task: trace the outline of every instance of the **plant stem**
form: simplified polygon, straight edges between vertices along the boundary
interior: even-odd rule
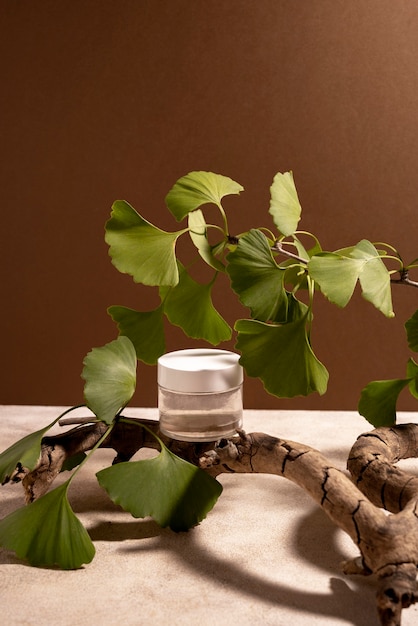
[[[308,261],[300,256],[289,251],[284,248],[282,243],[278,241],[277,240],[273,246],[272,245],[272,250],[280,252],[283,255],[296,260],[304,265],[307,265]]]
[[[109,424],[105,432],[101,436],[78,466],[76,467],[71,475],[68,480],[67,490],[68,490],[74,478],[83,465],[88,461],[96,450],[97,450],[110,434],[113,429],[115,425],[115,422],[111,422],[113,423]]]
[[[133,424],[134,426],[138,426],[144,429],[145,430],[157,441],[161,448],[165,447],[164,444],[159,436],[151,429],[145,424],[144,423],[139,421],[134,418],[131,418],[120,415],[119,423]]]
[[[409,274],[407,269],[405,269],[400,272],[400,277],[397,279],[391,279],[391,282],[397,284],[402,284],[418,288],[418,282],[414,281],[409,278]]]
[[[276,241],[272,248],[275,251],[279,252],[285,256],[296,260],[303,265],[307,265],[308,261],[300,256],[289,251],[284,248],[282,242]],[[405,270],[400,271],[400,277],[396,279],[391,279],[391,282],[395,284],[402,284],[413,287],[418,288],[418,281],[415,281],[409,278],[408,270],[404,269]]]

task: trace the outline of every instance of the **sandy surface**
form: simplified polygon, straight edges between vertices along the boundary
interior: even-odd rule
[[[0,581],[1,623],[9,625],[39,625],[56,623],[61,626],[165,624],[212,626],[249,625],[282,626],[338,626],[342,625],[371,626],[378,623],[374,605],[375,581],[371,578],[344,577],[339,567],[341,561],[359,554],[350,539],[334,527],[325,515],[302,490],[284,479],[267,475],[225,475],[220,478],[225,489],[215,508],[198,527],[187,533],[176,534],[169,530],[160,528],[150,519],[137,520],[113,504],[97,483],[95,472],[111,463],[112,451],[99,451],[86,465],[71,487],[70,498],[73,509],[88,530],[96,548],[96,555],[92,563],[77,571],[62,571],[30,568],[11,553],[0,549]],[[256,430],[306,443],[320,449],[337,466],[344,470],[347,453],[357,436],[371,428],[356,412],[246,411],[244,428],[249,432]],[[4,449],[21,437],[48,424],[62,409],[55,407],[2,406],[0,410],[0,450]],[[4,485],[0,490],[0,513],[2,517],[23,504],[21,486]],[[418,624],[418,607],[412,607],[403,614],[403,626]],[[157,411],[152,409],[130,409],[129,415],[157,418]],[[401,414],[401,421],[418,421],[416,414]]]

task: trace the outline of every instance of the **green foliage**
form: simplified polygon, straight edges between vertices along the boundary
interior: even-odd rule
[[[157,360],[165,351],[165,341],[163,319],[164,321],[164,307],[161,303],[157,308],[151,311],[142,312],[121,306],[113,306],[109,307],[108,312],[112,318],[117,324],[120,335],[127,336],[131,341],[135,348],[137,358],[147,364],[155,364]]]
[[[272,250],[266,236],[259,230],[251,230],[240,238],[239,245],[229,253],[227,270],[231,280],[232,289],[236,292],[241,302],[250,309],[252,318],[262,321],[268,321],[285,322],[287,318],[288,299],[284,284],[286,268],[279,266],[274,259]]]
[[[394,379],[392,380],[386,380],[374,381],[370,383],[362,390],[359,402],[358,409],[359,413],[365,417],[373,426],[377,427],[394,425],[396,422],[396,405],[400,393],[409,383],[409,379]]]
[[[58,566],[63,569],[76,569],[89,562],[94,558],[95,549],[87,532],[70,507],[67,496],[69,481],[48,493],[26,507],[17,510],[0,521],[0,545],[7,549],[15,551],[19,558],[27,559],[31,565],[41,567],[49,567]]]
[[[68,481],[25,508],[12,513],[0,522],[0,544],[36,566],[57,566],[71,570],[91,561],[95,551],[87,532],[72,511],[67,498],[68,488],[76,474],[117,423],[124,419],[122,411],[135,392],[137,359],[152,365],[165,350],[164,318],[181,328],[186,335],[216,345],[231,338],[231,327],[214,305],[213,290],[219,279],[229,278],[232,289],[249,313],[249,319],[241,319],[232,324],[237,334],[236,349],[241,352],[241,363],[249,376],[259,377],[268,392],[281,398],[326,392],[329,374],[312,349],[314,301],[318,291],[340,308],[348,305],[358,285],[364,298],[387,317],[392,317],[391,274],[398,271],[402,281],[410,269],[418,267],[417,259],[405,266],[398,252],[386,244],[373,245],[368,239],[335,251],[324,251],[317,237],[309,232],[297,230],[302,212],[292,172],[277,173],[272,183],[269,211],[276,234],[270,228],[260,227],[231,237],[223,204],[224,197],[242,192],[243,186],[227,177],[209,172],[196,171],[179,178],[166,197],[167,207],[177,222],[187,218],[187,227],[171,232],[163,231],[143,217],[125,201],[115,201],[106,228],[105,236],[112,262],[118,270],[131,276],[135,282],[159,289],[160,304],[152,311],[139,311],[118,305],[107,310],[119,329],[119,338],[88,353],[84,361],[85,403],[108,428],[88,456],[81,454],[67,460],[62,469],[73,472]],[[213,507],[222,490],[218,482],[196,467],[175,456],[157,437],[161,452],[153,459],[119,464],[98,472],[97,478],[113,500],[136,517],[152,516],[161,525],[180,532],[198,524]],[[376,426],[393,424],[396,420],[396,404],[400,393],[406,388],[418,399],[418,364],[410,357],[405,378],[372,382],[362,390],[358,411]],[[34,469],[40,455],[41,439],[52,424],[17,442],[0,455],[0,479],[7,482],[17,466]],[[190,268],[181,262],[179,238],[187,232],[195,248],[197,260],[202,260],[212,271],[212,278],[203,284],[191,277]],[[418,311],[405,323],[408,345],[412,351],[418,352]],[[207,223],[202,207],[208,204],[217,206],[220,224]],[[385,267],[388,260],[399,265],[396,271]],[[311,246],[303,244],[306,237]]]
[[[325,296],[333,303],[341,307],[345,307],[352,297],[358,278],[358,269],[359,263],[357,260],[335,253],[323,252],[313,257],[309,262],[309,271],[311,276],[316,282]]]
[[[418,365],[415,361],[411,358],[408,360],[407,367],[408,385],[410,393],[414,398],[418,399]]]
[[[161,450],[158,456],[151,459],[118,464],[100,471],[97,475],[99,483],[108,493],[112,500],[135,517],[152,516],[157,523],[164,528],[168,526],[175,531],[185,531],[199,523],[213,507],[222,491],[221,485],[202,470],[181,459],[168,450],[160,440]]]
[[[267,391],[275,396],[286,397],[305,396],[315,391],[322,395],[326,391],[328,379],[328,371],[312,352],[307,331],[307,319],[306,315],[299,319],[282,325],[269,324],[256,320],[240,320],[235,324],[238,334],[237,349],[242,352],[241,362],[248,374],[261,379]]]
[[[223,252],[225,246],[211,246],[208,239],[207,227],[203,213],[198,207],[208,203],[215,204],[220,210],[224,225],[226,239],[227,221],[221,203],[223,197],[230,194],[237,194],[244,188],[227,177],[207,172],[192,172],[178,181],[166,197],[167,206],[178,221],[188,215],[188,228],[170,233],[159,229],[141,216],[126,201],[117,201],[113,204],[111,217],[106,224],[105,237],[113,264],[122,272],[130,274],[136,282],[159,287],[162,303],[156,310],[143,312],[120,306],[109,307],[108,312],[117,324],[120,334],[129,338],[135,347],[137,358],[148,364],[154,364],[165,349],[163,314],[172,324],[180,326],[188,336],[206,341],[214,345],[230,339],[232,332],[230,326],[213,306],[211,296],[216,272],[225,272],[225,266],[215,254],[216,250]],[[194,280],[176,257],[176,244],[179,237],[188,231],[200,257],[215,271],[213,280],[203,285]],[[194,314],[190,315],[191,306]]]
[[[398,379],[374,381],[370,383],[362,390],[358,407],[359,413],[363,416],[375,427],[395,425],[396,421],[396,407],[399,395],[407,386],[411,394],[418,399],[418,365],[411,357],[408,361],[406,369],[406,377]],[[418,346],[417,342],[418,332],[418,311],[405,323],[408,344],[411,349],[418,352]]]
[[[178,275],[175,251],[175,245],[178,237],[186,231],[181,231],[169,233],[159,229],[143,218],[125,201],[117,201],[113,204],[111,217],[106,226],[106,242],[110,245],[109,252],[113,263],[118,270],[131,275],[136,282],[140,282],[146,285],[176,285],[178,281]]]
[[[202,211],[199,209],[188,214],[188,223],[190,231],[190,236],[200,255],[205,262],[216,270],[219,271],[225,271],[225,267],[221,261],[217,259],[207,237],[207,225]]]
[[[207,284],[201,284],[196,281],[188,274],[183,266],[179,263],[179,284],[172,288],[160,287],[160,295],[164,303],[164,312],[171,324],[179,326],[190,337],[204,340],[214,345],[231,338],[232,332],[230,327],[213,305],[211,297],[213,281]]]
[[[270,189],[271,195],[270,207],[269,212],[273,216],[273,220],[280,233],[286,236],[294,235],[296,231],[298,223],[300,219],[302,209],[298,197],[293,178],[292,172],[277,173],[273,179],[273,183]]]
[[[28,435],[15,443],[0,454],[0,483],[3,484],[9,480],[12,474],[18,465],[25,467],[31,470],[35,467],[40,455],[41,443],[42,438],[45,433],[53,424],[51,424],[44,428]]]
[[[224,196],[232,194],[238,194],[243,190],[242,186],[226,176],[215,174],[211,172],[198,171],[187,174],[177,181],[166,197],[166,203],[170,211],[179,222],[189,213],[204,204],[214,204],[221,208],[221,201]]]
[[[409,348],[414,352],[418,352],[418,309],[412,316],[405,324],[405,328],[407,333],[407,339]]]
[[[3,484],[9,480],[16,467],[20,466],[32,472],[40,456],[42,439],[45,433],[61,419],[65,415],[73,409],[65,411],[60,415],[51,423],[45,427],[22,438],[0,454],[0,484]]]
[[[61,468],[61,472],[68,471],[70,471],[77,467],[82,463],[83,463],[87,456],[84,452],[79,452],[70,457],[67,458],[64,462]]]
[[[95,550],[87,531],[72,511],[67,495],[70,484],[81,467],[108,436],[116,422],[122,419],[121,410],[130,400],[134,392],[136,379],[136,355],[134,346],[128,338],[123,335],[102,347],[93,349],[84,359],[83,377],[86,381],[84,391],[87,405],[99,419],[109,425],[88,456],[82,453],[69,457],[61,469],[74,472],[64,484],[44,495],[26,507],[17,510],[0,521],[0,546],[13,551],[32,565],[42,567],[59,567],[63,569],[75,569],[93,560]],[[201,521],[213,507],[222,490],[221,485],[197,467],[179,458],[166,448],[157,436],[161,449],[160,454],[152,460],[120,464],[99,473],[98,478],[113,499],[136,517],[151,515],[163,526],[169,526],[174,530],[187,530]],[[21,465],[32,471],[39,458],[42,438],[46,431],[62,417],[61,414],[52,424],[20,440],[0,455],[0,467],[3,481],[8,479],[16,467]],[[129,421],[143,427],[140,423]]]
[[[163,314],[173,324],[181,327],[187,336],[217,345],[231,337],[230,326],[213,304],[212,292],[217,274],[227,272],[233,290],[242,304],[249,309],[249,321],[239,320],[234,327],[238,333],[236,347],[241,353],[241,362],[249,376],[260,377],[269,392],[280,397],[290,397],[316,392],[324,394],[327,386],[328,373],[316,355],[312,343],[314,295],[317,290],[339,307],[347,307],[358,284],[365,298],[387,317],[394,316],[391,295],[391,273],[384,263],[388,258],[400,263],[399,273],[404,270],[400,255],[389,256],[366,239],[340,250],[325,252],[316,236],[308,232],[297,230],[302,211],[292,172],[279,173],[273,178],[269,211],[278,235],[267,228],[252,229],[236,237],[230,237],[227,216],[222,204],[224,198],[230,194],[239,194],[243,187],[229,178],[209,172],[191,172],[177,181],[165,198],[168,208],[177,221],[188,218],[188,229],[167,234],[151,224],[126,203],[115,203],[111,218],[106,227],[106,236],[113,261],[118,268],[131,274],[135,281],[158,286],[161,304],[155,311],[142,313],[119,307],[110,307],[109,312],[117,323],[120,333],[129,337],[135,346],[137,357],[147,363],[155,363],[165,348]],[[178,236],[188,231],[199,257],[214,270],[213,279],[203,285],[195,281],[181,262],[177,242]],[[203,206],[208,204],[216,205],[220,212],[221,224],[207,224]],[[310,249],[302,243],[303,236],[314,242]],[[148,248],[153,261],[145,264],[145,252]],[[209,240],[209,231],[219,238],[213,244]],[[299,292],[306,295],[299,300]]]
[[[370,302],[385,315],[390,318],[394,316],[392,305],[390,279],[390,275],[379,254],[375,247],[368,240],[362,240],[356,246],[333,253],[320,253],[311,258],[308,266],[310,275],[316,282],[325,296],[332,302],[344,308],[352,297],[357,281],[360,282],[363,297]]]
[[[136,353],[132,343],[126,336],[119,336],[117,339],[99,348],[93,348],[84,359],[84,367],[82,376],[86,383],[84,389],[86,404],[97,417],[108,424],[112,422],[115,416],[130,400],[134,394],[136,383]]]

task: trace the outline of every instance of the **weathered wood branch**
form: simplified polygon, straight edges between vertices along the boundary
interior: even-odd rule
[[[353,458],[357,463],[355,474],[357,485],[353,483],[347,475],[330,465],[321,453],[305,445],[272,437],[263,433],[241,434],[238,442],[222,441],[200,462],[204,466],[219,464],[225,471],[270,473],[284,476],[307,491],[322,508],[335,524],[345,531],[359,548],[362,559],[344,563],[344,572],[350,574],[376,574],[379,580],[379,588],[377,594],[377,606],[381,624],[385,626],[399,626],[401,622],[401,611],[418,600],[418,590],[416,579],[418,560],[418,546],[417,479],[394,467],[392,462],[418,455],[417,439],[418,425],[388,429],[379,429],[360,438],[350,453],[351,466]],[[397,514],[388,516],[382,508],[386,501],[397,501]],[[370,471],[373,465],[379,478],[375,481]],[[384,448],[384,453],[373,448],[374,443]],[[386,493],[386,498],[382,501],[382,494]],[[381,464],[378,469],[376,459]]]
[[[30,503],[43,495],[48,489],[60,472],[65,461],[78,454],[92,449],[104,435],[108,427],[104,422],[93,422],[76,427],[62,434],[47,436],[42,439],[41,453],[40,458],[34,470],[30,472],[26,469],[19,466],[10,478],[12,482],[22,481],[25,492],[26,503]],[[198,466],[200,456],[207,450],[213,447],[213,443],[193,443],[176,441],[169,438],[159,432],[159,424],[154,420],[128,418],[130,420],[117,422],[109,435],[100,447],[115,450],[116,454],[113,464],[130,460],[137,451],[143,448],[158,449],[159,445],[152,432],[156,433],[169,449],[182,458]],[[215,468],[210,471],[211,475],[216,475],[221,472]],[[137,426],[143,424],[147,429]]]
[[[413,424],[377,429],[358,438],[349,455],[348,466],[352,479],[344,472],[334,467],[320,452],[302,444],[273,437],[263,433],[240,434],[230,439],[223,439],[216,443],[201,444],[175,441],[161,435],[156,421],[131,419],[127,422],[119,421],[101,446],[116,450],[115,463],[129,460],[141,447],[158,448],[158,443],[149,431],[137,426],[144,424],[163,439],[165,444],[179,456],[201,467],[214,476],[226,472],[253,473],[267,473],[285,477],[300,486],[319,504],[334,523],[348,534],[359,549],[360,557],[343,565],[346,574],[374,574],[378,577],[377,607],[382,626],[401,626],[401,610],[418,601],[416,577],[418,562],[418,478],[404,472],[394,465],[401,459],[418,456],[418,425]],[[36,468],[31,473],[19,467],[12,480],[23,480],[27,501],[32,501],[47,491],[66,459],[91,449],[105,433],[106,425],[100,422],[77,427],[63,434],[43,438],[41,457]]]

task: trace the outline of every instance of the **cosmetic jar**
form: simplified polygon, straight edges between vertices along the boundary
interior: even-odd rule
[[[215,441],[220,438],[232,436],[242,424],[243,405],[242,401],[243,369],[239,362],[239,355],[225,350],[199,348],[175,351],[165,354],[158,359],[158,404],[160,420],[160,429],[162,433],[176,440],[189,441]]]

